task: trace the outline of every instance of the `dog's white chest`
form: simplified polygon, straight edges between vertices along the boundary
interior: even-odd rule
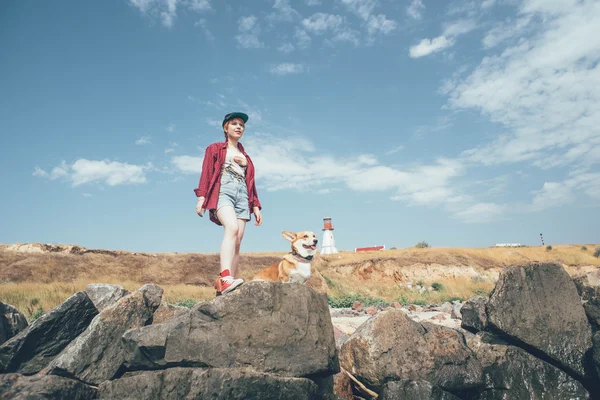
[[[296,268],[290,272],[290,281],[294,282],[298,282],[302,283],[309,279],[311,274],[311,270],[310,263],[297,263]]]

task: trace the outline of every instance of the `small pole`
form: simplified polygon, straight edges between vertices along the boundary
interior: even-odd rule
[[[542,233],[540,233],[541,243],[542,241],[542,246],[544,246],[544,242]]]

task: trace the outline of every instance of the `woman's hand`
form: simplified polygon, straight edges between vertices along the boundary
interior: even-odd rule
[[[257,207],[253,207],[253,212],[255,216],[255,224],[256,226],[260,226],[262,223],[262,216],[259,208]]]
[[[201,217],[202,217],[204,212],[205,212],[205,209],[202,208],[203,202],[204,204],[205,197],[198,197],[198,200],[196,206],[196,213]]]

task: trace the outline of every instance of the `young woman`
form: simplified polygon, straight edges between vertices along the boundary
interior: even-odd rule
[[[243,135],[248,116],[240,112],[226,114],[222,124],[225,138],[225,142],[216,142],[208,146],[205,153],[201,174],[198,187],[194,190],[198,199],[196,207],[197,214],[202,217],[205,211],[209,211],[211,221],[224,227],[224,236],[220,251],[220,273],[215,283],[217,295],[228,293],[243,283],[243,279],[237,278],[240,245],[244,234],[246,222],[251,220],[250,213],[254,213],[256,226],[262,225],[261,205],[258,198],[254,179],[255,175],[254,166],[250,158],[239,141]]]

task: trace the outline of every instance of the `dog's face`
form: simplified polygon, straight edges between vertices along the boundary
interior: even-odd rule
[[[292,232],[284,231],[283,230],[282,235],[284,238],[292,243],[292,250],[304,258],[315,255],[316,251],[316,247],[318,240],[316,234],[311,231],[301,231],[296,233]]]

